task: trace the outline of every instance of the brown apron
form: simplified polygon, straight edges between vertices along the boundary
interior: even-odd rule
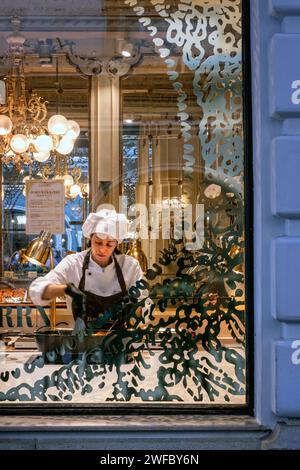
[[[86,312],[83,318],[86,325],[92,327],[97,330],[107,330],[112,327],[114,329],[125,328],[125,315],[128,309],[126,309],[125,304],[129,301],[127,289],[122,271],[114,255],[113,256],[113,260],[115,264],[116,272],[121,291],[118,292],[109,296],[100,296],[85,290],[85,279],[91,254],[89,250],[85,256],[83,263],[82,274],[78,288],[84,292],[86,296]]]

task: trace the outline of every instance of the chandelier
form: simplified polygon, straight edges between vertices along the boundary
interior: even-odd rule
[[[76,165],[71,171],[68,165],[67,158],[64,156],[56,153],[55,162],[50,161],[45,163],[47,164],[43,166],[42,173],[42,178],[46,180],[53,179],[63,179],[65,187],[65,197],[70,200],[74,199],[78,196],[84,199],[88,198],[89,192],[89,184],[81,181],[82,172],[80,168]]]
[[[6,39],[9,46],[7,61],[9,65],[9,71],[4,79],[5,85],[5,95],[0,104],[0,155],[2,162],[7,164],[12,163],[19,167],[23,164],[28,165],[35,160],[42,163],[53,157],[57,160],[63,160],[72,152],[74,144],[80,133],[80,126],[76,121],[68,119],[60,114],[53,115],[47,122],[47,102],[35,92],[26,95],[24,64],[25,55],[24,50],[25,38],[19,33],[20,19],[15,17],[12,21],[13,33]],[[67,173],[55,175],[64,179],[66,190],[66,195],[72,194],[72,186],[74,179]],[[78,186],[80,176],[77,171],[75,182]]]

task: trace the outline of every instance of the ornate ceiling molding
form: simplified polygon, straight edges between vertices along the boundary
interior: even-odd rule
[[[107,75],[120,77],[126,75],[130,70],[132,66],[137,64],[141,59],[142,57],[140,44],[132,44],[131,57],[124,57],[121,53],[113,55],[109,57],[89,56],[78,54],[76,54],[76,45],[68,42],[64,43],[60,42],[61,50],[64,52],[69,63],[77,68],[77,70],[85,75],[92,76]]]
[[[101,31],[107,30],[107,20],[102,17],[93,17],[89,16],[85,17],[55,16],[40,16],[36,17],[22,17],[22,32],[45,31],[51,31],[55,32],[60,31]],[[0,16],[0,31],[4,31],[11,32],[11,17],[6,17]]]
[[[123,18],[121,22],[119,16],[98,16],[66,16],[62,15],[58,16],[31,16],[21,17],[22,32],[56,32],[60,31],[65,32],[109,32],[116,31],[137,32],[137,26],[136,19],[131,17]],[[0,32],[11,32],[11,16],[0,16]],[[159,25],[157,22],[157,26],[159,29]],[[162,23],[161,27],[165,27]]]
[[[66,56],[71,65],[75,66],[77,69],[79,71],[85,75],[90,76],[108,75],[113,76],[118,76],[120,77],[126,75],[130,70],[133,65],[137,64],[141,57],[141,54],[137,54],[134,58],[127,59],[118,57],[104,58],[87,58],[76,55],[68,52]]]
[[[95,15],[104,9],[108,5],[106,0],[74,0],[70,1],[62,0],[49,0],[45,2],[41,2],[40,0],[32,0],[28,1],[20,0],[1,0],[1,10],[3,15],[9,15],[28,16],[37,14],[46,15],[83,15]],[[109,0],[109,5],[113,5],[114,0],[113,1]]]

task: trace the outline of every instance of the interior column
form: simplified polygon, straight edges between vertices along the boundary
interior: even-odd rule
[[[91,131],[90,146],[91,157],[90,162],[91,204],[91,211],[99,210],[101,206],[111,204],[118,212],[119,206],[120,182],[120,138],[119,134],[120,130],[120,77],[104,76],[91,77],[90,109],[90,127]]]

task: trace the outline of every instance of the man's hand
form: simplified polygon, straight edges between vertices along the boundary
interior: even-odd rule
[[[73,299],[72,302],[72,310],[75,321],[78,317],[84,317],[86,313],[86,296],[84,292],[77,288],[74,284],[70,283],[68,283],[66,288],[65,290],[65,294],[69,296]]]

